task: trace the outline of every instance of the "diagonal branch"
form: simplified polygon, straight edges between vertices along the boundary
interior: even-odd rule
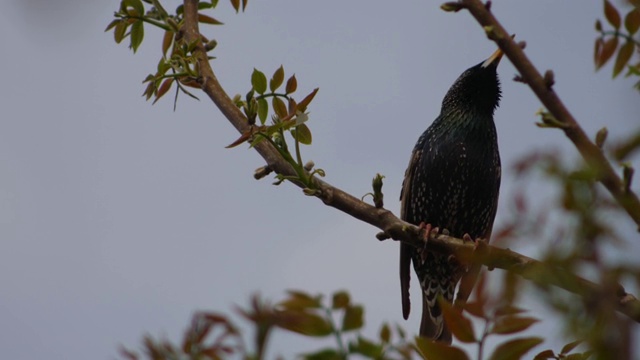
[[[450,236],[430,234],[427,241],[420,228],[401,220],[388,210],[370,205],[320,179],[314,178],[318,191],[315,195],[326,204],[378,228],[384,232],[382,238],[391,238],[418,247],[425,247],[430,250],[446,254],[456,254],[459,258],[483,264],[490,268],[498,268],[510,271],[543,286],[552,285],[559,287],[588,299],[602,293],[604,287],[562,269],[552,267],[539,261],[511,251],[484,244],[480,246]],[[248,121],[221,87],[210,65],[203,45],[199,42],[193,53],[198,60],[202,89],[211,99],[236,129],[242,133],[249,129]],[[254,147],[265,160],[271,170],[283,175],[296,175],[293,169],[268,142],[264,141]],[[197,0],[184,0],[184,24],[181,30],[189,43],[200,37],[197,18]],[[617,310],[640,323],[640,302],[633,295],[627,294],[622,286],[616,285]]]
[[[567,137],[572,141],[584,159],[596,172],[599,176],[598,180],[602,183],[638,226],[640,232],[640,201],[637,196],[622,180],[616,173],[602,151],[586,134],[577,121],[569,111],[552,88],[553,82],[553,73],[549,71],[543,77],[528,58],[521,47],[517,44],[490,11],[490,2],[485,5],[481,0],[460,0],[460,6],[467,9],[484,29],[489,37],[498,45],[520,73],[522,79],[532,90],[557,121]]]

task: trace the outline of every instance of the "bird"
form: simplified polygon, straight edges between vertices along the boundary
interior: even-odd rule
[[[469,239],[489,239],[497,209],[501,176],[501,166],[496,129],[493,117],[501,98],[500,82],[496,71],[503,54],[499,48],[488,58],[463,72],[452,85],[443,99],[440,114],[422,134],[413,149],[403,182],[400,198],[402,220],[427,229],[427,237],[432,229],[437,228],[453,237]],[[451,344],[452,336],[444,321],[438,297],[452,304],[457,283],[464,277],[465,291],[460,287],[457,299],[466,300],[479,272],[479,266],[465,267],[452,257],[400,243],[400,272],[403,318],[407,320],[410,312],[409,288],[411,262],[421,287],[423,308],[419,335],[443,343]]]

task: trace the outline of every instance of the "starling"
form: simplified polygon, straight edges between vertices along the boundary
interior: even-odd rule
[[[501,175],[501,167],[493,114],[499,103],[501,93],[497,72],[497,67],[503,53],[498,49],[490,58],[463,72],[448,91],[442,103],[441,113],[417,141],[406,171],[400,198],[402,219],[416,225],[445,229],[454,237],[489,238],[496,213]],[[463,285],[471,281],[469,289],[459,290],[458,297],[465,301],[480,268],[467,269],[449,256],[418,249],[406,244],[401,244],[400,257],[400,270],[403,316],[407,320],[410,310],[409,289],[411,261],[422,289],[423,306],[420,336],[451,344],[451,334],[444,323],[441,310],[437,301],[439,297],[453,303],[455,288],[464,274]]]

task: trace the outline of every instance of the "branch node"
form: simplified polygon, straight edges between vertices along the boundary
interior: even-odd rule
[[[440,7],[443,11],[452,12],[457,12],[461,10],[466,8],[466,5],[460,2],[445,2],[447,3],[443,3]]]
[[[391,238],[391,236],[385,232],[384,231],[376,234],[376,238],[380,241],[383,241]]]
[[[517,44],[523,51],[526,47],[526,41],[520,41]]]
[[[598,146],[601,150],[607,138],[608,133],[608,129],[605,127],[603,127],[596,133],[595,142],[597,146]]]
[[[518,74],[517,74],[513,77],[513,81],[522,83],[526,84],[528,83],[526,79],[520,75]]]
[[[266,165],[256,169],[254,173],[254,178],[257,180],[259,180],[265,177],[270,174],[273,170],[269,167],[271,166]]]
[[[549,91],[555,83],[554,76],[554,74],[552,70],[547,70],[544,75],[544,79],[545,85]]]
[[[492,3],[491,0],[487,0],[489,1],[486,1],[485,5],[484,5],[486,10],[489,11],[491,10]]]

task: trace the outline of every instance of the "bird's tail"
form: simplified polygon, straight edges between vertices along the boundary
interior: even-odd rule
[[[423,308],[420,329],[420,335],[434,340],[440,342],[451,344],[452,336],[444,321],[441,309],[437,300],[440,295],[445,301],[452,302],[455,289],[455,282],[441,283],[437,280],[431,278],[423,289]]]

